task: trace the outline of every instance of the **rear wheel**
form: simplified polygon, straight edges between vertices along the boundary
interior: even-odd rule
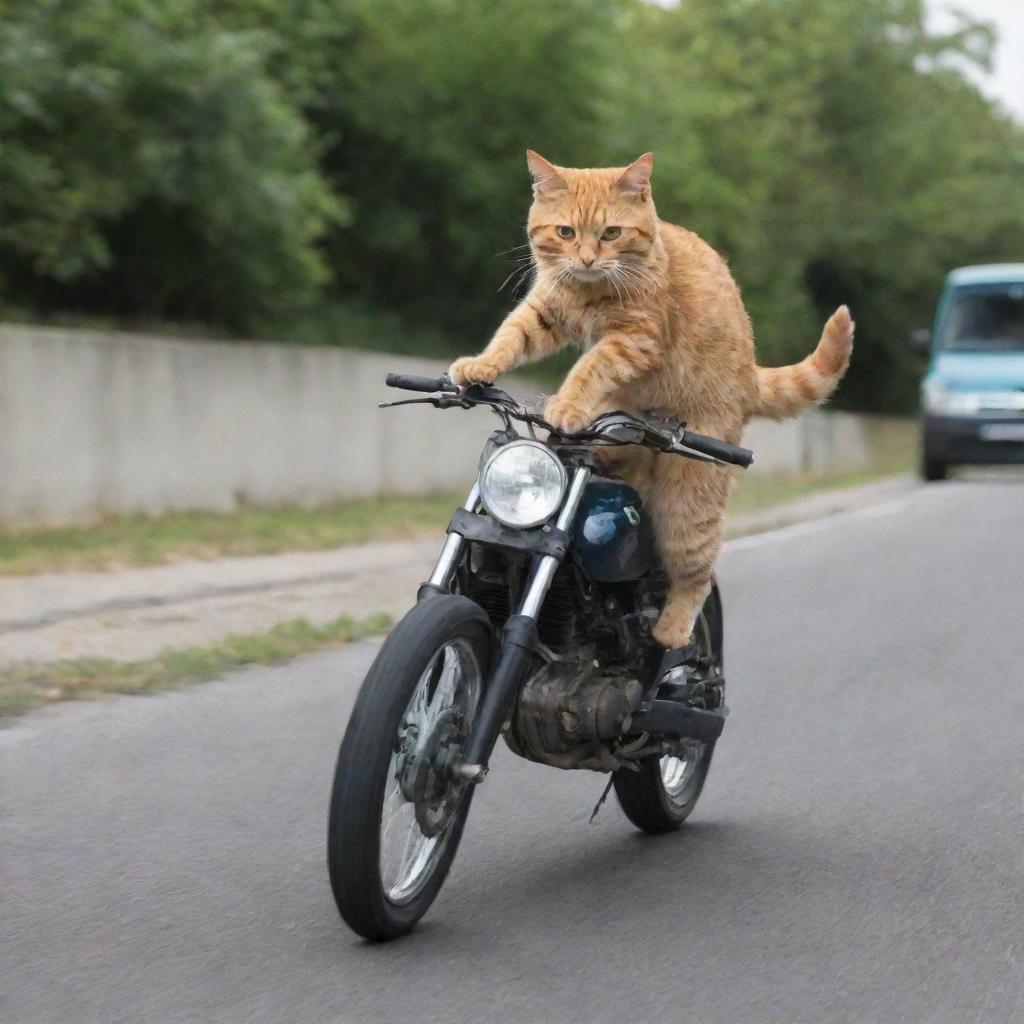
[[[475,716],[492,655],[492,629],[478,605],[462,597],[438,596],[414,606],[385,641],[362,686],[339,752],[329,816],[328,865],[333,893],[343,919],[357,933],[369,939],[388,939],[409,931],[434,901],[455,856],[472,796],[472,786],[455,778],[452,772]]]
[[[653,756],[640,761],[635,768],[621,768],[614,775],[614,788],[621,807],[632,823],[642,830],[652,833],[659,833],[678,829],[694,809],[702,791],[710,766],[715,745],[685,740],[673,755]],[[721,611],[716,587],[711,593],[695,624],[693,642],[710,666],[704,670],[705,675],[722,675],[721,628]],[[701,674],[699,670],[693,678],[699,682]]]

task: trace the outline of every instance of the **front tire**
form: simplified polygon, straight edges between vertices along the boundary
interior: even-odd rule
[[[365,678],[340,748],[330,805],[327,855],[332,890],[342,919],[358,934],[373,941],[394,938],[411,930],[433,902],[454,859],[472,797],[473,785],[449,780],[443,769],[466,739],[480,699],[493,654],[493,632],[481,607],[463,597],[443,595],[427,599],[410,610],[386,640]]]
[[[930,428],[926,420],[920,436],[919,461],[919,475],[926,482],[937,482],[947,480],[951,464],[940,453],[946,450],[947,446],[943,432]]]
[[[613,777],[616,796],[625,814],[636,827],[648,833],[662,833],[678,829],[692,812],[702,792],[710,767],[715,744],[694,742],[686,744],[681,757],[655,755],[639,762],[635,768],[620,768]],[[709,596],[695,623],[693,638],[701,653],[711,657],[711,672],[721,675],[722,669],[722,620],[720,599],[715,586]]]

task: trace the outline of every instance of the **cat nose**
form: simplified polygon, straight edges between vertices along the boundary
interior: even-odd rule
[[[596,255],[589,252],[580,252],[579,259],[582,265],[586,268],[590,268],[595,261]]]

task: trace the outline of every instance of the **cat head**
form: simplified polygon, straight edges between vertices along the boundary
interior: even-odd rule
[[[618,283],[627,290],[649,260],[658,236],[657,218],[649,188],[654,155],[646,153],[625,168],[574,169],[555,166],[535,152],[527,150],[527,162],[533,178],[534,199],[528,218],[529,241],[539,268],[568,283]]]

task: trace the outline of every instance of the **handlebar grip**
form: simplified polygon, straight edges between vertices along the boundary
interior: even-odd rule
[[[389,373],[386,377],[386,386],[411,391],[428,393],[448,391],[455,391],[455,388],[446,376],[433,378],[395,373]]]
[[[745,468],[753,462],[754,452],[718,439],[690,432],[684,432],[682,439],[683,444],[695,450],[727,463]]]

